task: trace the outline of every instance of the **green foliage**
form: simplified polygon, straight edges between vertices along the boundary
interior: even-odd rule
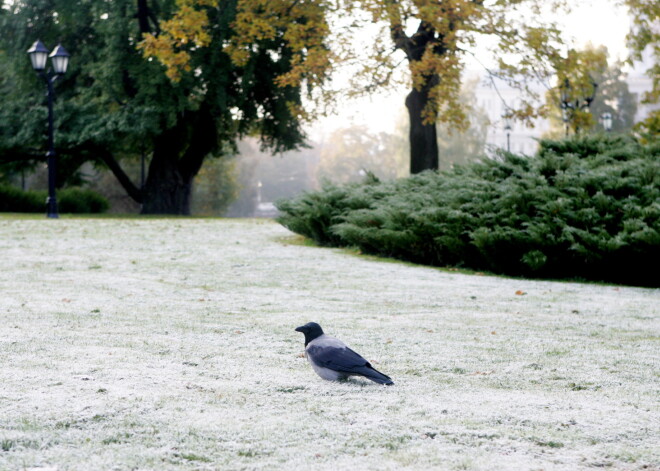
[[[109,208],[109,203],[107,199],[92,190],[79,188],[66,188],[58,192],[58,208],[61,213],[105,213]]]
[[[542,141],[536,157],[523,157],[504,152],[498,159],[472,164],[441,173],[427,172],[393,182],[372,181],[344,186],[326,185],[321,191],[278,203],[282,215],[279,220],[283,225],[324,245],[355,246],[365,252],[439,266],[461,266],[504,274],[554,278],[570,277],[659,286],[660,278],[649,277],[643,267],[657,265],[660,261],[660,144],[643,145],[631,138],[608,136],[588,136],[561,141]]]
[[[136,46],[147,32],[155,32],[171,17],[178,4],[173,0],[113,0],[31,0],[27,2],[9,2],[0,16],[0,53],[2,105],[0,109],[0,174],[28,170],[43,161],[46,129],[45,84],[32,70],[26,51],[38,37],[51,49],[59,42],[71,53],[69,71],[55,82],[55,146],[58,153],[58,185],[76,184],[78,170],[85,161],[110,168],[133,199],[143,203],[144,212],[185,213],[192,180],[208,157],[229,154],[236,140],[247,135],[258,136],[265,147],[278,151],[297,148],[305,138],[301,123],[293,108],[302,101],[302,87],[279,87],[275,79],[292,67],[291,55],[283,38],[255,41],[242,67],[234,65],[225,50],[236,19],[236,0],[222,2],[222,7],[204,7],[210,23],[210,44],[208,48],[191,47],[190,69],[176,84],[170,81],[157,61],[145,58]],[[145,189],[140,189],[122,170],[122,164],[144,154],[151,157]]]
[[[47,193],[44,191],[23,191],[17,188],[7,185],[0,185],[0,212],[45,212],[46,208],[46,199]]]
[[[108,210],[109,204],[107,200],[96,192],[87,189],[75,188],[68,188],[57,192],[58,208],[59,212],[64,213],[102,213]],[[39,213],[46,211],[46,204],[47,192],[35,190],[31,191],[23,191],[17,188],[6,185],[0,185],[0,212],[16,212]]]
[[[367,174],[364,183],[351,183],[346,185],[338,186],[326,181],[322,186],[322,190],[317,192],[305,192],[296,198],[276,201],[276,206],[283,214],[278,218],[279,222],[293,231],[308,237],[323,245],[343,245],[341,239],[332,232],[331,228],[340,222],[340,217],[345,213],[369,207],[371,203],[378,199],[382,195],[388,194],[387,190],[382,190],[392,184],[388,182],[382,183],[371,174]]]

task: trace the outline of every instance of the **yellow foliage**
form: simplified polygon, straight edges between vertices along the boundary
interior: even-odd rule
[[[267,0],[237,0],[238,10],[236,19],[233,25],[235,37],[226,50],[237,65],[244,65],[249,58],[251,49],[256,41],[272,39],[279,37],[284,39],[292,54],[290,70],[276,79],[280,86],[299,86],[305,81],[312,86],[321,84],[327,77],[334,56],[325,44],[329,33],[326,15],[331,6],[328,2],[317,0],[299,1]]]
[[[286,41],[289,67],[276,79],[279,87],[306,87],[310,90],[321,90],[311,97],[328,101],[330,93],[324,85],[332,71],[348,63],[355,68],[352,94],[369,93],[375,89],[408,80],[416,90],[425,90],[430,99],[423,112],[426,124],[437,120],[462,129],[468,125],[464,106],[459,100],[461,77],[466,55],[479,48],[481,38],[491,38],[498,55],[502,56],[497,74],[508,81],[519,81],[520,77],[534,75],[549,79],[552,66],[558,61],[560,41],[558,30],[552,25],[533,25],[523,21],[511,21],[523,4],[540,13],[544,8],[565,4],[567,0],[496,0],[489,2],[473,0],[236,0],[236,18],[232,24],[233,36],[223,47],[237,66],[245,66],[254,52],[256,43],[276,39]],[[177,10],[173,17],[164,23],[158,36],[146,35],[140,46],[145,56],[154,57],[165,65],[168,76],[175,81],[190,70],[190,55],[194,49],[209,44],[207,8],[217,7],[221,0],[177,0]],[[523,100],[518,108],[511,111],[511,116],[528,120],[542,111]],[[367,40],[357,35],[357,31],[375,24],[381,26],[378,35]],[[409,75],[393,73],[403,55],[408,64]],[[296,109],[298,117],[305,114]],[[626,0],[639,3],[645,0]]]
[[[174,82],[179,81],[183,72],[190,71],[190,53],[183,49],[188,46],[199,47],[205,47],[210,44],[211,38],[207,31],[208,23],[208,16],[205,10],[200,10],[195,7],[216,7],[219,0],[176,0],[178,10],[170,20],[164,21],[161,25],[161,31],[160,35],[145,34],[143,40],[137,47],[142,50],[144,57],[156,57],[166,68],[166,74]]]

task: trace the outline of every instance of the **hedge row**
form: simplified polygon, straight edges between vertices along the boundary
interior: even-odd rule
[[[629,137],[589,136],[562,141],[542,141],[536,157],[525,157],[503,152],[497,159],[474,164],[441,173],[427,172],[401,180],[384,182],[371,178],[363,183],[340,186],[326,184],[322,190],[278,203],[281,224],[324,245],[357,247],[364,252],[432,265],[463,267],[503,274],[548,278],[577,278],[660,287],[660,164],[660,143],[642,145]]]
[[[108,210],[109,206],[108,200],[92,190],[77,188],[67,188],[57,191],[58,211],[62,213],[102,213]],[[34,190],[26,191],[7,185],[0,185],[0,212],[17,212],[40,213],[46,211],[46,206],[47,192]]]

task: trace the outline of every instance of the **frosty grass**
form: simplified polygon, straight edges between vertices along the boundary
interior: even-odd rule
[[[311,247],[273,221],[254,220],[174,219],[20,219],[4,216],[0,226],[0,470],[334,470],[368,470],[431,469],[499,470],[660,469],[659,362],[660,290],[606,285],[537,281],[473,275],[371,259],[340,250]],[[342,383],[323,382],[302,357],[303,338],[294,327],[315,320],[330,334],[339,337],[396,381],[392,388],[357,379]]]

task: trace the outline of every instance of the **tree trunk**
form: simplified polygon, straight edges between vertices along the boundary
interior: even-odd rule
[[[120,164],[108,149],[92,147],[87,151],[103,160],[133,200],[142,205],[141,214],[190,215],[192,187],[194,178],[201,168],[205,158],[216,150],[218,145],[218,133],[215,121],[208,107],[203,104],[197,111],[181,113],[179,122],[153,139],[153,152],[146,181],[143,188],[139,188],[123,170]]]
[[[142,194],[142,214],[157,214],[190,215],[191,199],[193,180],[199,171],[207,155],[214,151],[217,145],[217,131],[213,117],[207,107],[203,106],[194,113],[185,114],[176,126],[160,135],[154,142],[153,156],[149,168],[147,179]]]
[[[438,153],[437,132],[435,123],[425,124],[423,122],[422,112],[428,101],[428,93],[431,83],[420,90],[413,89],[408,95],[405,103],[408,111],[410,124],[409,140],[410,144],[410,173],[413,174],[419,173],[425,170],[437,170],[439,165]]]
[[[148,177],[143,190],[141,214],[190,215],[190,202],[192,186],[194,176],[182,174],[177,165],[177,155],[167,154],[154,152],[149,168]]]
[[[419,89],[413,88],[406,98],[405,102],[409,115],[410,129],[409,133],[410,149],[410,171],[412,175],[426,170],[438,170],[439,164],[436,123],[424,124],[423,112],[429,100],[429,91],[439,83],[439,76],[432,74],[424,77],[426,83]],[[443,44],[443,37],[428,23],[421,21],[415,34],[411,37],[406,35],[402,24],[395,24],[391,29],[392,36],[396,48],[401,50],[406,54],[409,64],[413,64],[422,60],[425,53],[430,47],[437,56],[448,53]]]

